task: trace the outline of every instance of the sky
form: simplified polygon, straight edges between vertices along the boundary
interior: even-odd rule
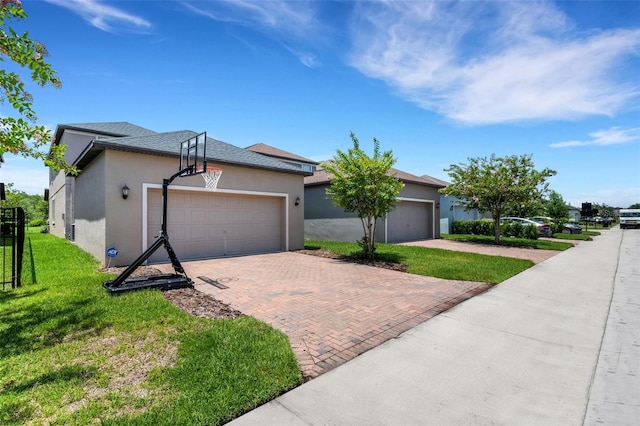
[[[22,74],[33,97],[38,123],[54,131],[58,124],[125,121],[159,132],[190,129],[243,148],[261,142],[320,162],[352,147],[350,132],[355,132],[364,151],[373,152],[372,138],[379,139],[381,150],[392,150],[396,168],[419,176],[426,175],[449,181],[446,169],[454,164],[466,164],[469,158],[530,154],[537,170],[549,167],[558,173],[548,182],[568,203],[579,208],[584,201],[624,208],[640,201],[640,1],[575,1],[553,2],[519,1],[290,1],[270,0],[162,1],[22,0],[28,18],[11,26],[46,45],[50,62],[63,83],[61,88],[29,86],[28,74]],[[6,153],[0,172],[0,181],[14,183],[14,189],[41,195],[49,185],[48,170],[38,161]],[[2,103],[0,115],[16,116],[10,105]]]

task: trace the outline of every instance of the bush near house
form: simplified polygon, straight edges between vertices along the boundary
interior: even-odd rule
[[[470,235],[477,235],[492,236],[496,234],[493,221],[478,219],[480,220],[454,221],[452,224],[452,234],[461,235],[467,234]],[[533,225],[524,226],[520,222],[505,223],[500,226],[501,236],[507,237],[522,238],[530,239],[534,240],[538,239],[539,235],[537,228]]]

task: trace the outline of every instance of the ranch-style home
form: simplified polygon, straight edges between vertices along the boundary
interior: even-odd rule
[[[257,144],[246,148],[314,172],[312,176],[304,177],[304,217],[304,236],[309,239],[343,241],[356,241],[361,239],[363,235],[362,224],[355,213],[348,213],[337,207],[327,198],[326,190],[330,185],[331,174],[322,169],[317,162],[265,144]],[[400,242],[440,238],[440,195],[438,190],[446,186],[446,182],[426,175],[416,176],[397,169],[391,169],[389,174],[393,174],[405,184],[401,191],[394,209],[385,220],[377,224],[376,240],[380,242]]]
[[[50,208],[50,233],[69,239],[106,265],[121,266],[130,264],[155,241],[161,228],[162,208],[161,183],[179,171],[180,144],[198,134],[188,130],[160,133],[125,122],[62,124],[57,126],[52,144],[66,145],[65,159],[81,171],[76,177],[50,170],[49,204]],[[168,232],[173,249],[180,260],[188,260],[302,249],[304,244],[304,177],[311,173],[288,163],[208,137],[206,150],[208,166],[221,168],[223,172],[216,190],[207,189],[201,175],[176,178],[169,187],[167,220]],[[157,250],[149,262],[168,262],[165,250]]]
[[[376,229],[376,241],[391,243],[440,238],[440,195],[438,190],[445,186],[441,181],[425,175],[420,177],[392,168],[389,173],[395,175],[404,185],[394,209],[387,215],[386,219],[379,222]],[[335,207],[326,194],[332,175],[321,168],[317,168],[312,176],[305,177],[305,215],[304,228],[305,238],[321,240],[354,241],[362,239],[364,233],[361,222],[355,213],[346,212],[341,208]]]

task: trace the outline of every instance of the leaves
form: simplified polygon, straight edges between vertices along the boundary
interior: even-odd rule
[[[0,118],[0,155],[8,152],[24,156],[43,159],[46,165],[58,170],[63,169],[71,173],[77,173],[76,169],[66,163],[63,157],[64,147],[54,146],[48,154],[42,153],[41,148],[49,143],[51,136],[49,131],[43,127],[28,123],[37,121],[37,116],[32,107],[33,97],[26,89],[20,75],[14,72],[8,72],[4,69],[0,69],[0,102],[8,102],[22,118],[6,117]],[[48,55],[47,49],[42,43],[32,40],[27,32],[21,35],[17,33],[11,28],[6,25],[14,19],[25,19],[27,16],[18,0],[3,0],[0,4],[0,61],[4,63],[7,58],[23,68],[29,68],[31,80],[41,87],[49,85],[58,88],[62,85],[53,68],[44,60]]]
[[[374,138],[374,152],[371,158],[362,150],[355,134],[351,131],[350,136],[354,146],[346,152],[338,150],[332,160],[323,164],[323,168],[333,175],[330,188],[327,189],[327,194],[335,206],[343,208],[346,212],[356,212],[362,223],[364,236],[360,244],[366,256],[372,257],[375,250],[375,228],[377,219],[384,218],[394,207],[398,195],[403,185],[395,176],[389,175],[389,171],[396,161],[391,150],[380,153],[380,142]]]
[[[481,213],[490,212],[496,226],[496,243],[500,237],[498,224],[500,217],[508,211],[524,214],[542,203],[542,197],[548,190],[547,179],[557,173],[548,168],[539,171],[535,170],[531,155],[498,157],[494,153],[488,158],[470,158],[468,164],[451,165],[446,171],[452,179],[452,184],[440,191],[442,194],[458,197],[467,210],[478,209]]]

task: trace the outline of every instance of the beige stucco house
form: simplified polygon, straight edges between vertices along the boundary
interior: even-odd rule
[[[57,126],[53,143],[67,145],[65,160],[82,170],[76,177],[50,171],[50,233],[70,240],[105,264],[123,266],[131,263],[153,243],[161,228],[162,206],[161,188],[163,180],[178,172],[180,143],[196,135],[192,130],[160,133],[125,122],[107,123],[62,124]],[[202,176],[192,176],[175,179],[169,187],[167,225],[171,244],[180,260],[186,260],[302,249],[304,245],[304,206],[300,201],[304,194],[304,177],[311,173],[278,160],[207,137],[207,165],[223,168],[223,174],[215,191],[205,189]],[[167,253],[159,249],[148,261],[153,262],[168,262]],[[108,248],[116,248],[117,257],[106,256]],[[125,200],[122,189],[129,187],[129,194]]]

